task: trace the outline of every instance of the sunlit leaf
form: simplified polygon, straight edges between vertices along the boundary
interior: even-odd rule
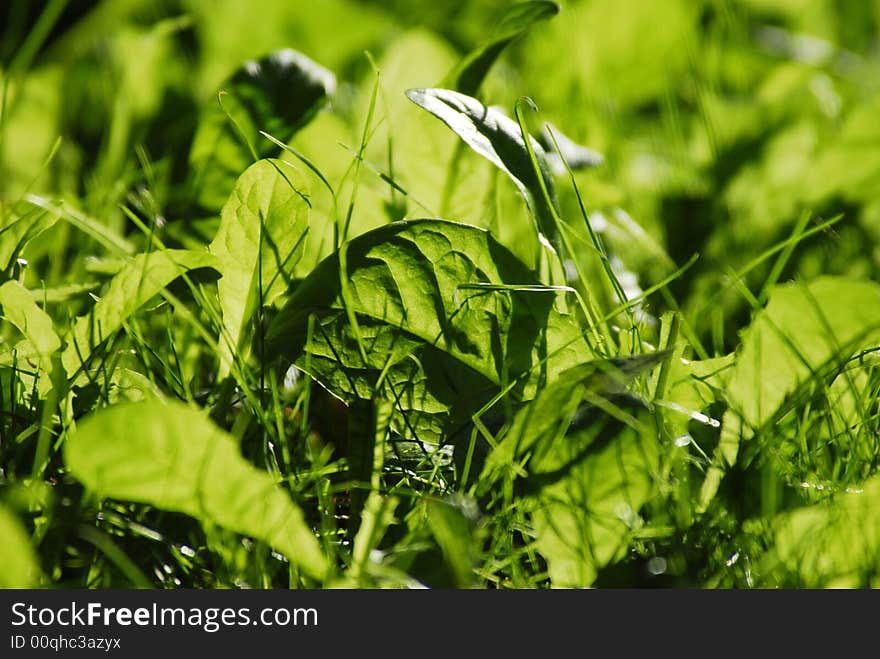
[[[30,540],[18,519],[8,508],[0,504],[0,536],[3,540],[0,544],[0,588],[7,589],[33,588],[37,586],[41,577],[41,571]]]
[[[539,392],[535,399],[517,411],[500,444],[489,454],[480,481],[482,489],[492,487],[502,469],[521,465],[526,457],[537,460],[554,446],[568,432],[590,421],[595,414],[596,403],[622,394],[638,374],[648,371],[670,355],[664,351],[655,353],[608,360],[596,360],[575,366],[563,372]]]
[[[428,502],[426,513],[429,527],[442,551],[444,559],[453,575],[455,586],[459,588],[465,588],[473,586],[475,582],[475,568],[477,556],[475,506],[472,500],[452,497],[446,500],[433,500]]]
[[[746,438],[773,418],[786,400],[800,384],[847,359],[859,348],[876,347],[880,325],[880,286],[872,282],[833,277],[821,277],[808,284],[790,284],[778,286],[771,292],[767,307],[757,315],[746,332],[742,348],[731,371],[727,394],[732,411],[729,420],[740,419],[740,424],[726,423],[725,436],[738,427]]]
[[[778,585],[809,588],[876,587],[880,584],[880,565],[877,558],[880,554],[880,479],[873,477],[862,487],[838,493],[830,500],[780,515],[774,523],[775,542],[772,552],[765,557],[764,566],[770,579],[779,579]]]
[[[510,177],[529,204],[537,223],[539,232],[546,237],[556,236],[556,229],[538,178],[531,161],[519,124],[497,109],[486,106],[472,97],[445,89],[409,89],[406,94],[412,101],[442,121],[451,129],[474,151],[491,162]],[[551,174],[547,168],[545,151],[533,137],[529,136],[532,148],[538,160],[544,184],[552,196],[553,186]]]
[[[859,349],[876,347],[880,336],[880,286],[872,282],[836,277],[821,277],[807,284],[786,284],[773,288],[766,308],[758,313],[745,333],[743,343],[727,381],[726,397],[730,408],[724,415],[719,449],[726,465],[734,464],[742,439],[749,439],[786,410],[800,386],[808,382],[823,382]],[[706,485],[701,496],[703,507],[713,497],[720,478],[719,474]]]
[[[395,405],[398,431],[435,441],[452,411],[468,416],[502,388],[511,385],[510,397],[525,400],[533,397],[544,382],[566,368],[589,359],[592,353],[574,319],[565,311],[560,292],[538,289],[533,273],[482,229],[441,220],[417,220],[394,223],[363,235],[345,246],[346,271],[342,272],[338,254],[325,260],[297,288],[267,331],[266,354],[289,357],[343,400],[372,398],[378,386]],[[318,321],[307,344],[310,316]]]
[[[308,224],[309,204],[301,174],[287,163],[276,160],[261,160],[250,167],[239,179],[229,199],[223,208],[219,230],[208,250],[219,259],[222,277],[217,284],[225,328],[229,341],[221,341],[223,359],[220,377],[227,373],[233,353],[240,354],[241,345],[248,340],[248,326],[258,305],[267,306],[289,287],[294,269],[302,253]]]
[[[218,259],[206,252],[168,249],[139,255],[128,261],[110,282],[106,291],[90,311],[76,320],[70,334],[65,337],[67,344],[62,356],[62,364],[70,376],[85,363],[94,348],[120,328],[123,322],[172,282],[186,272],[203,268],[219,269]]]
[[[305,522],[301,511],[270,475],[246,462],[240,454],[235,440],[213,424],[203,412],[182,404],[155,401],[143,403],[125,403],[101,410],[83,421],[64,443],[64,460],[71,472],[91,491],[98,496],[150,504],[160,509],[188,514],[207,524],[220,526],[265,542],[316,578],[321,578],[327,569],[327,564],[314,535]]]
[[[532,515],[537,548],[547,561],[552,584],[556,587],[583,587],[591,585],[602,567],[621,557],[633,531],[641,522],[638,512],[654,488],[654,475],[659,457],[659,448],[645,403],[623,393],[638,374],[648,371],[670,355],[666,351],[613,360],[596,360],[566,370],[517,412],[501,442],[490,452],[479,481],[479,491],[488,492],[498,488],[498,478],[507,473],[517,484]]]
[[[524,484],[527,489],[526,505],[531,509],[537,549],[547,561],[553,587],[586,587],[593,584],[599,569],[624,557],[633,533],[645,523],[639,511],[655,491],[655,482],[660,456],[660,448],[650,414],[643,407],[619,405],[619,411],[632,416],[632,422],[624,422],[593,409],[594,420],[545,447],[542,455],[536,455],[526,466],[530,473]]]
[[[30,240],[51,227],[58,220],[58,215],[49,213],[41,208],[31,207],[28,211],[20,215],[12,215],[12,220],[5,226],[0,227],[0,271],[6,270]]]
[[[51,357],[61,346],[61,341],[55,331],[52,320],[35,302],[29,291],[16,281],[9,281],[0,286],[0,307],[2,307],[2,317],[16,327],[25,337],[30,345],[24,349],[27,354],[32,348],[40,358],[42,367],[48,372],[52,371]]]

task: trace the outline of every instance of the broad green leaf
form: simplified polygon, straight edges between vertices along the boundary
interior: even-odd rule
[[[514,192],[502,184],[500,194],[496,194],[497,171],[490,163],[470,149],[443,124],[411,102],[401,91],[439,81],[452,67],[456,59],[456,51],[437,34],[421,28],[407,31],[389,45],[377,63],[378,79],[368,78],[360,88],[360,111],[351,135],[339,137],[332,135],[322,136],[322,141],[309,146],[309,151],[335,185],[341,203],[347,200],[354,178],[350,172],[353,155],[351,147],[359,145],[373,88],[378,80],[379,94],[366,153],[367,168],[362,166],[355,210],[346,237],[352,237],[393,220],[409,217],[444,217],[493,230],[494,235],[503,243],[528,259],[540,249],[532,221]],[[351,146],[334,156],[328,145],[339,143]],[[339,174],[332,176],[324,165],[334,165],[339,162]],[[326,113],[313,124],[327,118]],[[312,229],[320,225],[312,221]],[[392,188],[389,179],[399,188]]]
[[[548,20],[559,13],[560,7],[554,2],[543,0],[534,0],[515,4],[509,8],[499,23],[492,38],[466,55],[448,75],[444,86],[469,96],[475,96],[483,81],[494,63],[507,46],[536,23]]]
[[[0,536],[4,539],[0,544],[0,589],[13,589],[32,588],[37,586],[41,578],[41,571],[32,547],[30,539],[16,516],[7,508],[0,503]]]
[[[160,509],[188,514],[208,525],[217,525],[265,542],[316,578],[323,578],[328,566],[314,535],[305,523],[302,512],[269,474],[249,464],[240,454],[235,439],[216,427],[202,411],[178,403],[153,402],[120,404],[98,411],[81,423],[64,444],[65,463],[77,479],[98,496],[150,504]]]
[[[838,493],[830,500],[780,515],[775,522],[775,544],[763,565],[770,579],[778,580],[777,585],[812,588],[873,587],[880,585],[880,565],[877,558],[880,554],[880,478],[874,477],[861,488],[852,488]]]
[[[340,114],[331,109],[321,113],[293,137],[291,144],[296,150],[318,166],[322,175],[332,185],[332,193],[311,170],[304,171],[304,175],[313,177],[309,180],[311,210],[309,228],[302,257],[299,261],[295,273],[298,279],[306,277],[319,262],[335,251],[337,233],[345,218],[345,200],[349,198],[352,180],[351,168],[354,157],[345,145],[356,144],[351,128]],[[356,212],[352,215],[349,227],[349,236],[355,236],[388,223],[388,217],[386,212],[387,186],[361,184],[358,189]],[[364,174],[362,181],[366,183],[372,179]]]
[[[766,308],[757,315],[746,332],[742,347],[731,372],[728,387],[728,400],[732,409],[731,418],[738,417],[740,424],[730,424],[729,430],[741,428],[743,436],[747,437],[772,419],[798,386],[830,366],[838,365],[847,359],[859,348],[876,347],[880,332],[880,286],[872,282],[828,276],[819,278],[807,284],[789,284],[778,286],[772,291]]]
[[[468,417],[500,389],[511,385],[510,396],[516,400],[532,399],[540,388],[564,369],[589,359],[593,355],[581,330],[565,310],[558,291],[541,290],[531,271],[494,240],[486,230],[442,220],[413,220],[391,224],[358,237],[343,247],[346,270],[342,272],[338,253],[325,260],[294,291],[286,305],[268,328],[266,342],[267,355],[288,357],[343,400],[371,399],[378,390],[396,405],[396,429],[411,438],[436,441],[450,415]],[[309,317],[317,320],[308,344]]]
[[[218,259],[223,276],[217,284],[225,329],[228,334],[228,341],[221,340],[221,378],[228,373],[232,357],[248,339],[248,327],[258,306],[268,306],[284,291],[289,288],[294,269],[303,251],[308,224],[309,205],[302,176],[287,163],[277,160],[261,160],[247,169],[237,182],[231,196],[223,208],[219,230],[208,250]]]
[[[880,286],[872,282],[826,276],[805,284],[794,283],[777,286],[771,291],[767,307],[758,313],[745,333],[742,347],[731,370],[726,391],[729,409],[724,415],[719,450],[728,466],[736,460],[741,439],[748,439],[783,413],[800,387],[809,382],[826,381],[830,370],[838,369],[857,349],[876,347],[880,338]],[[716,491],[720,473],[712,481],[708,480],[701,497],[704,508]]]
[[[527,505],[531,510],[537,549],[547,561],[549,573],[553,587],[588,587],[594,582],[599,569],[624,557],[633,532],[644,524],[639,511],[655,491],[655,481],[660,459],[660,450],[656,430],[651,424],[651,415],[643,408],[621,405],[618,411],[632,415],[634,423],[630,425],[593,409],[595,420],[546,447],[543,454],[534,456],[526,465],[529,475],[525,481]]]
[[[23,349],[26,354],[32,350],[36,352],[40,360],[42,368],[48,373],[52,370],[51,357],[61,346],[61,341],[55,331],[52,319],[35,302],[30,292],[23,286],[16,281],[9,281],[0,286],[0,303],[3,318],[19,329],[26,339],[29,345]]]
[[[846,482],[855,476],[855,481],[861,481],[867,473],[874,473],[877,456],[877,420],[872,411],[872,406],[877,399],[878,383],[880,379],[880,360],[873,354],[848,366],[827,388],[828,407],[827,420],[807,441],[811,459],[810,463],[816,476]],[[841,461],[845,463],[844,473],[839,471]]]
[[[249,61],[221,86],[221,98],[213,102],[201,117],[189,158],[194,175],[193,192],[196,201],[206,209],[219,209],[227,199],[237,178],[254,160],[276,154],[279,148],[260,135],[258,131],[264,131],[285,142],[316,113],[328,96],[335,90],[336,82],[334,75],[301,53],[283,48],[257,61]]]
[[[67,346],[62,355],[62,363],[68,375],[73,375],[86,361],[94,348],[120,328],[121,324],[175,279],[189,271],[204,268],[220,269],[217,258],[206,252],[168,249],[139,255],[127,262],[110,282],[106,291],[90,312],[77,318],[71,331],[66,337]]]
[[[548,238],[556,237],[556,229],[552,210],[548,207],[524,140],[519,124],[495,108],[488,107],[472,97],[445,89],[411,89],[406,92],[409,99],[439,119],[451,129],[474,151],[491,162],[510,177],[528,203],[535,219],[539,233]],[[533,137],[529,136],[532,148],[538,160],[545,186],[552,196],[553,191],[552,177],[547,167],[545,151]]]
[[[477,563],[478,550],[475,517],[477,511],[473,501],[457,497],[450,497],[444,500],[427,500],[425,513],[430,530],[442,551],[444,560],[449,567],[456,588],[467,588],[475,585],[475,567]]]
[[[589,409],[602,401],[617,397],[630,385],[638,374],[649,370],[669,356],[668,352],[663,352],[606,360],[596,360],[575,366],[563,372],[552,382],[543,388],[534,399],[517,411],[503,439],[488,456],[480,481],[482,489],[492,488],[503,468],[521,464],[526,457],[537,460],[553,449],[554,444],[575,426],[581,425],[596,414]]]
[[[127,368],[116,368],[113,372],[110,380],[111,386],[108,398],[111,405],[120,402],[139,402],[145,400],[162,398],[162,393],[158,386],[144,374]]]
[[[622,394],[639,373],[648,371],[670,355],[666,351],[612,360],[598,360],[569,368],[518,411],[500,443],[489,455],[478,483],[485,493],[497,488],[498,477],[506,472],[516,479],[532,514],[537,550],[546,558],[553,587],[585,587],[592,584],[600,568],[621,557],[636,526],[642,522],[637,513],[654,489],[654,476],[659,460],[659,446],[646,407],[639,399]]]

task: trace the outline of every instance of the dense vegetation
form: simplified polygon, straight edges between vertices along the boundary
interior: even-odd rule
[[[487,0],[407,1],[11,0],[0,9],[0,323],[0,586],[107,587],[824,587],[880,585],[880,247],[880,56],[880,2],[825,0],[591,0],[508,4]]]

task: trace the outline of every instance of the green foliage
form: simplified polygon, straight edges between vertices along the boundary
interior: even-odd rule
[[[158,294],[170,283],[186,272],[204,268],[217,268],[217,260],[208,253],[185,250],[166,249],[155,252],[140,254],[124,264],[110,282],[105,293],[87,313],[76,319],[67,337],[67,345],[62,354],[62,362],[67,373],[71,375],[86,364],[94,348],[114,334],[130,316]]]
[[[877,558],[880,547],[880,521],[878,517],[878,482],[876,477],[866,482],[863,489],[850,489],[837,493],[830,501],[782,515],[774,522],[775,544],[766,559],[768,572],[777,574],[782,582],[809,588],[828,588],[877,587]]]
[[[0,287],[0,306],[3,310],[3,318],[20,330],[30,345],[17,349],[25,354],[34,353],[41,359],[41,367],[47,372],[52,372],[51,355],[61,347],[61,341],[55,332],[52,320],[43,310],[39,308],[30,294],[22,285],[15,281],[8,281]]]
[[[542,290],[530,271],[484,230],[440,220],[415,220],[392,224],[365,234],[345,245],[337,256],[325,260],[301,283],[269,327],[266,338],[267,354],[287,356],[343,400],[372,399],[379,392],[394,403],[399,433],[437,442],[450,418],[463,421],[502,390],[516,400],[532,398],[543,383],[592,354],[590,348],[555,290]]]
[[[218,293],[224,325],[229,334],[227,343],[222,344],[221,353],[230,362],[233,355],[246,356],[241,352],[249,338],[247,332],[254,314],[259,308],[270,305],[291,285],[294,269],[302,253],[307,229],[309,204],[306,190],[299,173],[287,163],[273,160],[262,160],[249,167],[238,181],[227,203],[222,207],[220,227],[208,250],[219,260],[222,277],[218,284]],[[228,374],[228,362],[221,367],[221,376]]]
[[[234,439],[214,426],[203,413],[180,404],[156,402],[117,405],[94,415],[69,436],[64,449],[65,461],[71,471],[90,491],[99,496],[148,503],[160,509],[185,513],[197,518],[204,524],[226,527],[268,543],[313,577],[321,578],[327,570],[326,561],[300,511],[270,475],[245,462],[239,454]]]
[[[4,539],[0,552],[0,588],[30,588],[38,586],[41,578],[39,565],[31,545],[30,539],[15,515],[4,506],[0,505],[0,533]]]
[[[542,185],[552,189],[552,180],[545,161],[543,148],[529,135],[532,148],[538,155],[541,180],[533,167],[523,134],[516,122],[512,120],[495,108],[486,107],[474,98],[450,90],[438,89],[409,89],[406,94],[411,100],[444,122],[475,152],[488,160],[510,177],[528,203],[536,219],[538,233],[546,238],[557,234],[551,219],[552,213],[542,189]]]
[[[815,0],[474,2],[324,0],[318,5],[266,0],[258,11],[233,0],[36,3],[14,0],[0,14],[17,19],[0,39],[0,537],[0,585],[70,587],[454,587],[459,588],[876,586],[878,582],[877,482],[880,465],[880,214],[877,136],[879,4]]]
[[[326,97],[335,90],[336,81],[334,75],[301,53],[288,49],[277,51],[259,60],[248,62],[221,86],[218,103],[210,105],[200,117],[189,158],[193,178],[194,198],[204,209],[217,209],[225,202],[238,175],[255,159],[270,156],[278,148],[260,135],[262,131],[286,141],[315,114]]]

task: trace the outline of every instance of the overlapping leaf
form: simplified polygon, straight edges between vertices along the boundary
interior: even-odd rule
[[[278,147],[260,136],[259,131],[264,131],[283,141],[288,141],[295,131],[307,122],[335,89],[336,83],[334,75],[301,53],[284,48],[256,61],[248,61],[222,86],[221,107],[215,100],[201,117],[189,158],[194,173],[193,192],[196,201],[206,209],[218,209],[224,204],[237,178],[255,159],[277,154]]]
[[[285,162],[277,160],[261,160],[246,170],[239,179],[229,199],[223,208],[219,230],[209,249],[218,258],[223,275],[217,286],[228,341],[221,341],[222,368],[221,377],[228,372],[233,353],[239,354],[239,348],[247,338],[247,327],[258,305],[268,305],[289,286],[294,269],[303,251],[308,223],[309,206],[304,183],[299,172]]]
[[[4,226],[0,227],[0,271],[6,270],[30,240],[51,227],[58,220],[58,214],[51,214],[42,208],[31,207],[28,211],[19,215],[13,215],[11,221]]]
[[[785,401],[799,385],[830,366],[843,363],[857,348],[876,347],[880,334],[880,286],[871,282],[835,277],[821,277],[806,285],[796,284],[778,286],[771,294],[767,307],[754,320],[747,331],[742,349],[732,370],[728,385],[728,399],[741,424],[726,424],[725,435],[742,426],[742,434],[749,436],[754,429],[759,429],[776,415]]]
[[[29,344],[23,348],[26,355],[32,351],[40,358],[42,368],[48,373],[52,371],[51,357],[61,346],[61,341],[54,329],[52,319],[41,309],[37,306],[28,290],[16,281],[9,281],[0,286],[0,307],[2,307],[2,317],[19,329]]]
[[[624,556],[634,531],[645,522],[638,513],[655,490],[655,476],[660,456],[660,447],[653,429],[643,431],[607,416],[600,416],[591,426],[560,441],[545,458],[532,465],[536,471],[533,477],[541,486],[537,493],[527,496],[527,505],[531,508],[537,549],[547,560],[550,577],[554,587],[587,587],[593,584],[600,569]],[[640,414],[642,423],[651,423],[647,415]],[[561,475],[555,472],[564,466]]]
[[[565,371],[516,414],[501,443],[490,453],[480,480],[482,490],[490,490],[506,466],[525,471],[526,477],[521,486],[533,519],[537,548],[546,559],[554,587],[584,587],[592,584],[600,568],[621,557],[634,527],[642,522],[637,513],[654,489],[654,476],[659,458],[659,447],[646,407],[637,399],[622,393],[637,374],[649,370],[669,355],[661,352],[610,361],[603,360],[582,364]]]
[[[344,247],[343,270],[338,253],[324,261],[299,286],[269,328],[266,339],[268,354],[288,356],[342,399],[370,398],[378,391],[396,403],[398,431],[424,439],[435,439],[450,415],[467,417],[502,388],[511,385],[510,395],[516,399],[531,399],[545,382],[567,368],[589,359],[593,355],[580,329],[565,310],[558,291],[539,290],[534,274],[482,229],[442,220],[417,220],[394,223],[358,237]],[[310,342],[306,342],[311,316],[316,319]],[[530,290],[512,290],[506,284]]]
[[[538,232],[553,240],[557,231],[549,203],[542,191],[542,184],[533,166],[520,125],[497,109],[486,106],[470,96],[446,89],[409,89],[406,94],[412,101],[445,123],[454,132],[474,151],[491,162],[510,177],[528,203],[536,220]],[[545,151],[537,140],[529,136],[530,144],[537,158],[543,183],[552,198],[553,192],[552,177],[547,167]]]
[[[765,558],[764,568],[768,579],[778,580],[778,585],[814,588],[875,587],[879,585],[875,577],[869,582],[865,582],[868,577],[877,573],[877,557],[880,553],[880,479],[873,477],[862,487],[839,492],[830,500],[780,515],[774,522],[775,542],[773,549]]]
[[[540,460],[571,428],[584,425],[595,416],[596,403],[619,397],[638,374],[649,370],[670,355],[664,351],[650,354],[607,360],[595,360],[575,366],[565,371],[540,391],[535,399],[517,411],[501,443],[490,453],[480,480],[483,487],[491,487],[501,470],[512,465],[521,465],[526,458]]]
[[[746,332],[743,344],[727,381],[727,398],[730,408],[723,418],[720,451],[728,465],[736,459],[741,440],[749,438],[779,416],[795,398],[799,387],[808,382],[823,382],[859,349],[875,348],[880,342],[880,286],[871,282],[826,276],[805,284],[789,284],[778,286],[771,292],[767,307],[756,316]],[[714,496],[720,477],[718,473],[708,480],[701,496],[703,507]]]

